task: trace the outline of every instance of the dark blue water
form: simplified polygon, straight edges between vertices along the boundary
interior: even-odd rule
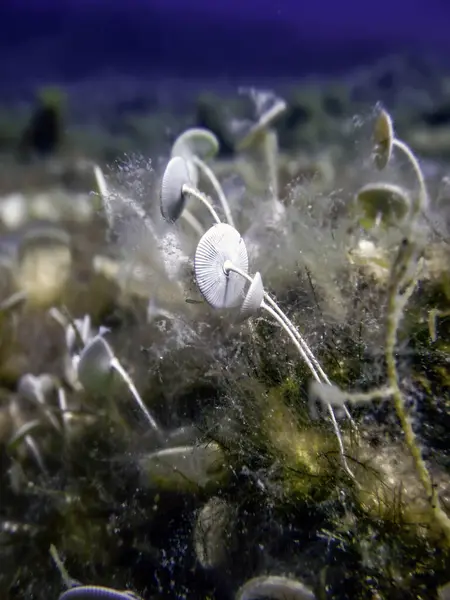
[[[450,62],[450,3],[445,0],[378,0],[372,3],[353,0],[318,0],[310,2],[298,0],[133,0],[120,2],[112,0],[3,0],[0,4],[0,80],[3,86],[29,78],[74,79],[105,71],[140,76],[202,76],[223,78],[244,76],[291,77],[317,72],[334,73],[356,65],[365,64],[391,52],[432,53]]]

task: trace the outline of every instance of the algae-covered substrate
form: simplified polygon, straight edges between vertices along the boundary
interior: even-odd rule
[[[330,135],[321,138],[325,117],[310,122],[289,138],[290,99],[251,89],[252,117],[226,130],[196,122],[184,124],[151,155],[121,154],[107,164],[104,155],[53,149],[45,156],[4,154],[0,175],[0,285],[0,599],[127,598],[247,599],[251,598],[422,599],[444,598],[450,575],[450,276],[448,155],[417,150],[399,109],[375,103],[355,106],[342,100],[342,90],[331,89],[341,109],[330,121]],[[304,91],[305,107],[317,97]]]

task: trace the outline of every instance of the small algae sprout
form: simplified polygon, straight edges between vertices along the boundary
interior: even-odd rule
[[[395,410],[405,438],[406,445],[412,457],[415,470],[427,496],[435,522],[450,543],[450,519],[441,506],[437,488],[433,483],[431,475],[423,458],[419,443],[413,428],[404,393],[401,388],[396,360],[397,333],[407,304],[416,287],[418,266],[423,253],[423,235],[420,229],[420,218],[428,200],[428,193],[424,177],[417,159],[408,145],[395,137],[391,117],[385,110],[381,110],[376,121],[374,131],[374,158],[376,166],[381,170],[388,165],[394,149],[399,149],[408,160],[416,176],[419,190],[411,199],[395,186],[384,184],[364,188],[358,193],[367,207],[371,200],[378,206],[370,209],[372,215],[379,210],[382,214],[381,219],[394,224],[397,215],[397,224],[402,234],[402,238],[391,264],[387,285],[387,307],[385,353],[388,380],[385,390],[393,399]],[[354,401],[370,401],[378,395],[377,391],[355,396]],[[339,394],[334,394],[334,400],[330,395],[330,401],[338,404],[344,396],[349,400],[351,395],[344,394],[339,401]]]
[[[57,411],[56,407],[51,406],[49,402],[50,396],[54,393],[60,394],[61,387],[55,378],[47,374],[36,376],[28,373],[21,376],[17,385],[17,398],[12,401],[9,406],[9,413],[14,432],[7,446],[12,450],[24,443],[28,451],[35,461],[42,473],[47,474],[43,458],[33,434],[49,425],[59,436],[63,431],[63,427],[56,415]],[[36,413],[30,411],[34,406]]]
[[[220,203],[227,222],[234,227],[233,217],[226,196],[222,187],[215,174],[205,161],[209,158],[216,156],[219,150],[219,142],[216,136],[209,130],[202,128],[192,128],[184,131],[174,142],[171,153],[172,157],[180,156],[186,160],[191,181],[196,187],[198,184],[198,171],[201,171],[204,176],[209,182],[214,190]]]
[[[391,148],[398,148],[408,159],[417,178],[419,192],[412,201],[403,229],[403,238],[392,264],[388,289],[387,327],[385,352],[388,381],[393,391],[394,406],[404,434],[406,444],[413,458],[415,469],[429,499],[434,518],[450,543],[450,519],[441,506],[437,491],[422,455],[408,412],[405,398],[400,386],[395,354],[398,328],[407,303],[415,288],[417,280],[416,271],[423,250],[419,228],[419,218],[429,198],[424,177],[417,159],[410,148],[406,144],[395,137],[390,117],[386,111],[381,111],[375,129],[376,148],[379,155],[384,154],[384,160],[377,159],[382,167],[388,163],[391,153]],[[381,142],[383,137],[380,133],[384,128],[385,135],[384,150]]]
[[[77,344],[81,344],[80,348],[86,346],[89,341],[94,338],[96,334],[93,328],[90,315],[86,314],[82,318],[73,320],[73,324],[66,321],[66,346],[71,355],[75,352]],[[102,334],[101,327],[98,334]]]
[[[191,197],[202,203],[208,210],[216,223],[221,223],[220,219],[213,207],[208,198],[193,185],[190,177],[188,165],[185,159],[180,156],[176,156],[171,158],[165,170],[161,184],[160,203],[161,213],[164,219],[170,223],[176,222],[185,210],[187,197]]]
[[[243,319],[255,315],[259,309],[263,309],[273,317],[289,336],[316,381],[330,385],[330,381],[304,339],[293,324],[275,302],[264,290],[260,272],[253,277],[248,274],[248,258],[245,242],[237,230],[227,224],[221,223],[211,227],[199,241],[194,258],[194,269],[198,288],[209,305],[217,309],[231,308],[241,306],[240,312]],[[346,461],[341,433],[332,406],[328,403],[328,410],[339,444],[342,462],[347,473],[353,478],[353,474]],[[246,283],[250,284],[245,298],[243,294]]]
[[[410,194],[405,190],[398,186],[386,183],[370,183],[363,187],[356,195],[355,199],[357,206],[361,209],[364,216],[360,223],[369,229],[375,226],[403,226],[416,228],[417,219],[422,210],[426,207],[428,200],[428,193],[424,177],[417,158],[407,144],[395,136],[392,118],[386,110],[380,109],[376,118],[373,131],[373,160],[378,170],[384,170],[391,160],[394,150],[401,152],[411,166],[417,180],[418,188],[418,193]]]
[[[43,414],[53,428],[59,433],[61,432],[61,426],[52,409],[47,402],[47,397],[56,388],[54,378],[47,374],[43,374],[37,377],[31,374],[24,374],[20,379],[18,383],[17,390],[20,397],[29,401],[35,405]]]
[[[159,426],[145,405],[136,387],[131,378],[114,354],[112,349],[108,343],[101,335],[97,335],[86,344],[77,360],[77,371],[79,380],[85,389],[93,393],[100,393],[106,389],[111,381],[111,377],[114,372],[118,373],[128,388],[135,401],[142,412],[151,428],[160,440],[165,439]]]
[[[8,442],[7,446],[9,451],[19,449],[24,444],[28,453],[32,457],[42,474],[47,477],[48,471],[38,445],[34,436],[34,432],[42,427],[42,419],[32,419],[28,418],[23,409],[23,403],[19,397],[11,401],[9,407],[9,415],[13,429],[13,433]]]
[[[258,91],[251,89],[250,95],[256,105],[256,109],[258,114],[258,119],[241,139],[237,146],[238,151],[254,148],[261,152],[266,170],[269,188],[275,216],[280,216],[284,214],[283,206],[279,201],[278,160],[278,136],[276,131],[273,127],[274,122],[286,111],[287,106],[285,101],[271,93]]]
[[[91,317],[87,314],[80,318],[72,319],[68,313],[64,314],[57,307],[52,307],[49,311],[49,315],[64,329],[66,352],[64,358],[64,373],[65,379],[69,386],[78,392],[82,387],[78,379],[77,368],[80,353],[85,346],[97,335],[102,335],[108,331],[108,329],[101,327],[97,333],[92,326]]]
[[[411,166],[417,180],[418,188],[418,194],[414,196],[414,200],[411,204],[410,208],[409,223],[411,227],[415,226],[419,213],[426,207],[428,200],[428,193],[425,179],[418,160],[413,152],[407,144],[396,137],[390,115],[382,108],[375,123],[374,131],[375,155],[375,162],[380,170],[386,167],[391,159],[392,154],[395,149],[399,150],[405,157]]]

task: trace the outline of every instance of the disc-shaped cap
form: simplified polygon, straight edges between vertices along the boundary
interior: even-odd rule
[[[34,224],[21,235],[18,251],[18,258],[19,262],[29,253],[57,246],[70,247],[71,238],[69,234],[61,228],[45,224]]]
[[[386,226],[398,224],[405,218],[410,206],[410,199],[408,193],[402,188],[396,185],[385,183],[371,183],[360,189],[356,196],[356,200],[357,208],[363,212],[360,222],[363,226],[367,228],[373,227],[377,221]]]
[[[144,454],[139,461],[143,484],[173,491],[181,491],[199,487],[205,488],[219,484],[226,476],[228,472],[223,452],[221,448],[217,443],[209,441],[205,443],[197,443],[187,446],[179,446],[168,448],[162,448],[148,454]]]
[[[59,600],[140,600],[140,597],[132,592],[115,590],[114,589],[101,586],[89,585],[81,585],[70,588],[60,595]]]
[[[264,289],[262,279],[260,273],[256,272],[253,278],[253,280],[248,289],[240,310],[240,315],[242,319],[247,319],[254,315],[261,307],[264,297]]]
[[[239,589],[236,595],[236,600],[255,600],[260,598],[264,598],[276,600],[283,600],[288,598],[290,600],[315,600],[315,594],[301,582],[296,580],[285,577],[264,575],[249,580],[243,585]]]
[[[203,128],[191,128],[186,130],[177,137],[172,147],[171,156],[180,156],[185,158],[194,155],[204,160],[215,156],[219,150],[219,142],[216,136],[210,130]]]
[[[197,284],[201,293],[207,302],[214,308],[229,308],[239,305],[241,300],[246,281],[242,276],[231,271],[227,273],[224,269],[225,262],[229,261],[236,267],[246,273],[248,272],[248,255],[244,241],[238,231],[233,227],[224,223],[220,223],[213,226],[203,235],[198,244],[195,255],[194,266]]]
[[[166,221],[173,223],[178,219],[183,211],[185,204],[185,198],[183,192],[183,186],[192,184],[187,163],[185,159],[180,156],[174,156],[169,162],[164,173],[161,184],[160,201],[161,214]]]
[[[237,150],[242,150],[249,147],[264,133],[266,129],[270,128],[275,121],[287,108],[286,102],[282,99],[277,97],[274,97],[271,102],[266,105],[257,122],[253,125],[250,128],[245,135],[239,142],[237,145]]]
[[[26,294],[29,303],[40,306],[46,306],[53,305],[60,300],[64,288],[69,278],[72,264],[72,254],[70,246],[70,235],[61,229],[44,224],[34,224],[22,234],[17,249],[16,262],[13,274],[17,287]]]
[[[109,345],[104,338],[99,335],[95,337],[85,346],[80,355],[77,367],[77,372],[79,380],[83,387],[88,391],[94,393],[101,391],[109,381],[111,373],[111,365],[114,358],[114,355]]]
[[[394,135],[392,120],[389,114],[383,108],[378,115],[375,123],[373,135],[374,141],[374,160],[376,167],[380,170],[385,168],[391,158]]]
[[[450,583],[446,583],[446,584],[439,588],[438,589],[438,600],[450,600]]]

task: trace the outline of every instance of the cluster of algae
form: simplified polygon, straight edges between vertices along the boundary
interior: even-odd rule
[[[30,565],[39,566],[49,579],[45,594],[58,587],[47,552],[51,541],[68,560],[70,572],[79,580],[100,580],[110,585],[150,590],[151,597],[174,597],[182,592],[197,597],[228,597],[233,592],[222,586],[224,576],[240,582],[264,569],[289,572],[314,584],[318,597],[387,598],[428,598],[447,578],[449,546],[445,528],[449,485],[444,428],[437,429],[448,414],[448,391],[446,313],[449,295],[445,260],[436,266],[436,254],[429,249],[428,280],[419,273],[420,290],[412,291],[407,310],[404,306],[401,333],[409,337],[407,348],[413,351],[413,359],[399,365],[403,376],[396,392],[407,395],[399,409],[415,414],[413,437],[403,442],[403,433],[394,419],[390,394],[354,408],[355,427],[348,423],[343,430],[344,448],[354,479],[342,469],[338,441],[322,418],[312,418],[308,370],[295,359],[273,326],[259,320],[250,331],[240,331],[246,343],[238,345],[240,356],[237,360],[228,337],[237,332],[211,317],[211,347],[226,347],[225,359],[208,362],[204,350],[179,370],[180,381],[166,385],[157,380],[174,369],[162,364],[157,374],[146,375],[148,391],[142,397],[153,407],[182,395],[181,406],[200,405],[196,423],[202,443],[218,444],[224,454],[228,475],[210,487],[174,485],[172,476],[155,475],[150,490],[136,470],[145,436],[108,408],[67,447],[54,444],[56,473],[49,488],[29,469],[27,454],[14,455],[15,445],[2,447],[8,467],[2,473],[4,518],[1,555],[5,570],[15,573],[4,581],[11,599],[23,593],[39,594]],[[319,357],[332,382],[341,390],[383,388],[384,357],[368,351],[367,339],[356,337],[357,325],[334,322],[326,333],[339,347],[317,344]],[[198,568],[186,548],[192,532],[190,522],[213,492],[235,508],[232,527],[237,531],[224,569],[208,578]],[[381,205],[360,217],[358,210],[368,206],[364,199],[354,208],[365,236],[381,254],[360,253],[357,266],[349,260],[362,294],[368,288],[371,301],[386,305],[386,279],[400,240],[394,236],[388,259],[383,254],[384,233],[378,222],[390,205],[380,184],[375,190]],[[286,303],[302,291],[293,284],[293,277],[273,272],[270,285]],[[142,316],[128,307],[120,316],[124,349],[129,334],[142,327]],[[292,317],[298,323],[303,322],[303,306],[294,299]],[[98,322],[118,310],[110,298],[110,305],[100,313]],[[431,310],[438,309],[436,334],[429,326]],[[146,581],[150,569],[164,580],[161,585]],[[173,351],[170,357],[179,366],[185,355]],[[89,409],[96,413],[98,398],[87,398]],[[18,565],[18,557],[28,545],[26,563]],[[424,448],[439,452],[438,461],[432,454],[422,459]],[[421,460],[426,471],[426,486],[417,465]],[[373,374],[360,363],[373,360]],[[394,226],[406,215],[407,211],[395,215]],[[444,516],[436,518],[437,500]],[[419,267],[427,267],[427,251]],[[446,260],[445,246],[436,243]],[[420,456],[411,457],[412,444]],[[218,427],[216,410],[223,420]],[[161,413],[169,421],[168,408]],[[389,383],[398,376],[391,371]],[[214,376],[203,377],[208,369]]]

